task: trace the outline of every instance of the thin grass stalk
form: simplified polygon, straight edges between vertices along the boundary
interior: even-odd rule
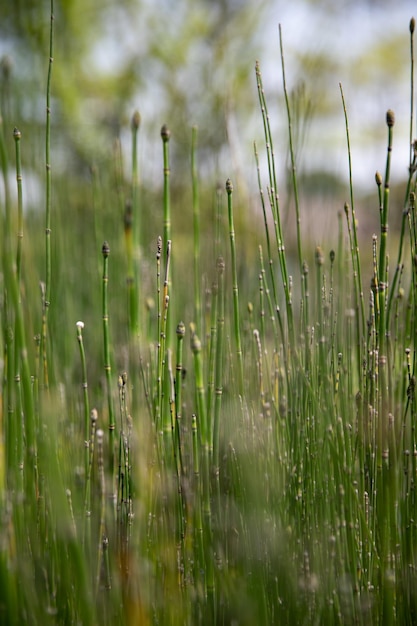
[[[392,308],[392,304],[400,271],[401,271],[403,250],[404,239],[406,223],[408,212],[406,208],[408,204],[411,189],[412,181],[417,168],[417,142],[413,141],[414,123],[414,41],[415,19],[411,18],[409,25],[410,37],[410,119],[409,142],[410,155],[409,158],[409,174],[405,196],[404,207],[401,224],[401,229],[399,243],[398,255],[396,268],[390,290],[387,311],[387,328],[390,328],[390,316]]]
[[[266,211],[264,193],[262,187],[260,170],[259,157],[257,149],[256,143],[254,143],[254,151],[256,163],[257,173],[258,187],[261,203],[264,221],[265,234],[266,238],[268,258],[268,262],[270,270],[270,275],[275,301],[276,303],[276,295],[275,274],[273,270],[273,263],[269,230],[269,229]]]
[[[159,427],[160,415],[160,409],[162,401],[162,385],[163,377],[162,366],[163,356],[161,342],[162,316],[161,293],[161,265],[162,243],[162,238],[158,235],[156,258],[156,278],[157,300],[157,363],[156,382],[154,414],[154,421],[157,428]]]
[[[77,333],[77,339],[79,346],[81,365],[82,384],[83,394],[84,416],[84,432],[85,440],[84,438],[85,450],[85,476],[87,476],[89,461],[89,446],[90,424],[90,414],[88,390],[87,371],[85,352],[82,333],[84,326],[84,322],[80,321],[76,323]]]
[[[16,459],[17,463],[15,469],[23,467],[24,446],[22,417],[23,413],[21,380],[20,369],[19,346],[16,340],[14,340],[14,354],[12,359],[11,346],[9,346],[8,353],[8,362],[10,382],[10,393],[13,393],[11,389],[12,380],[14,380],[14,395],[15,400],[14,415],[9,416],[8,424],[11,430],[12,450],[16,452]],[[17,238],[16,261],[16,279],[20,303],[22,260],[23,220],[23,204],[22,181],[21,156],[21,133],[16,127],[13,132],[15,143],[16,174],[17,192]],[[23,491],[23,471],[18,469],[17,476],[16,489],[21,492]],[[10,394],[9,399],[9,408],[13,407],[12,397]],[[16,330],[12,333],[15,339],[17,335]],[[10,237],[12,233],[7,233],[6,236]],[[14,368],[13,378],[11,368]]]
[[[289,144],[291,164],[292,174],[292,180],[294,195],[296,216],[297,250],[301,281],[301,285],[302,301],[304,301],[305,295],[305,287],[303,277],[302,241],[301,240],[301,219],[299,202],[298,187],[296,169],[296,162],[293,143],[292,122],[291,112],[287,88],[286,81],[284,55],[283,40],[281,24],[279,24],[279,35],[280,47],[281,67],[284,96],[287,115]],[[309,320],[305,319],[305,329],[307,326]]]
[[[217,279],[218,293],[216,339],[215,362],[215,399],[213,423],[213,438],[212,442],[213,454],[213,465],[215,473],[218,479],[219,473],[219,444],[220,422],[223,387],[223,368],[224,346],[224,333],[225,317],[224,308],[225,304],[224,300],[225,296],[224,278],[225,264],[223,257],[218,257],[217,262]]]
[[[237,382],[239,395],[243,398],[244,385],[243,366],[243,358],[241,342],[239,303],[239,293],[237,275],[236,248],[235,243],[235,236],[233,214],[233,204],[232,200],[233,188],[232,182],[229,178],[226,182],[226,190],[228,197],[228,211],[229,231],[231,250],[232,278],[233,288],[233,300],[234,322],[234,333],[237,361]]]
[[[324,255],[322,250],[319,245],[316,249],[315,254],[316,273],[317,303],[318,320],[317,331],[318,335],[317,337],[319,357],[318,364],[318,386],[322,387],[326,373],[326,341],[324,325],[323,310],[324,305],[323,298],[323,273]]]
[[[361,265],[359,247],[357,233],[357,224],[355,210],[354,191],[352,169],[352,161],[350,143],[350,137],[347,110],[342,85],[343,84],[339,83],[345,122],[346,137],[348,156],[349,180],[350,201],[352,218],[351,223],[351,230],[353,237],[353,246],[351,243],[354,286],[356,314],[356,341],[358,376],[358,384],[360,384],[360,369],[362,361],[361,354],[362,342],[365,332],[365,309],[361,271]]]
[[[185,518],[184,514],[185,508],[185,504],[183,498],[182,482],[181,463],[181,451],[179,454],[180,442],[176,417],[176,408],[175,385],[172,363],[172,354],[170,348],[167,351],[167,366],[170,388],[170,394],[169,401],[171,420],[171,435],[172,453],[174,461],[174,475],[177,491],[175,502],[176,532],[177,560],[177,568],[179,585],[182,592],[186,586],[186,572],[187,562],[185,548]]]
[[[100,497],[100,514],[98,538],[97,566],[96,570],[95,593],[96,600],[98,599],[98,595],[100,590],[100,586],[104,564],[104,547],[106,535],[106,486],[104,466],[104,454],[103,450],[104,440],[104,432],[101,428],[96,431],[97,453],[99,489]]]
[[[413,159],[413,143],[414,121],[414,40],[415,22],[415,18],[411,17],[409,25],[410,39],[410,125],[409,136],[410,158],[410,167]]]
[[[88,452],[89,456],[85,482],[84,516],[83,546],[85,549],[87,556],[88,563],[92,565],[92,560],[91,523],[91,517],[92,513],[91,506],[91,489],[92,473],[95,447],[96,429],[98,418],[97,410],[93,408],[90,413],[90,427],[88,439]]]
[[[48,359],[47,350],[48,328],[49,309],[51,300],[51,275],[52,271],[51,248],[51,220],[52,198],[51,159],[50,147],[51,125],[51,87],[54,46],[54,0],[50,1],[50,27],[49,50],[49,59],[46,94],[46,121],[45,144],[46,174],[45,239],[45,289],[43,299],[42,332],[42,342],[43,378],[44,386],[47,390],[49,386]]]
[[[194,542],[193,575],[195,588],[197,595],[204,588],[204,596],[206,595],[204,574],[205,570],[205,557],[203,529],[202,502],[202,494],[200,468],[200,447],[197,414],[192,414],[192,442],[193,474],[194,508],[193,506]]]
[[[171,240],[168,240],[166,250],[166,260],[162,299],[162,315],[160,341],[160,356],[159,369],[161,380],[159,415],[162,417],[162,431],[165,433],[170,433],[171,429],[170,415],[169,410],[165,410],[164,402],[169,396],[169,380],[166,374],[166,354],[169,347],[167,339],[169,320],[168,318],[170,309],[169,307],[170,297],[169,293],[170,279],[171,247]],[[166,452],[170,449],[170,445],[165,451]]]
[[[127,373],[125,372],[119,376],[118,382],[119,394],[119,403],[121,423],[119,442],[119,461],[118,484],[117,512],[118,520],[118,553],[122,579],[127,587],[129,580],[129,556],[131,540],[131,530],[133,509],[132,502],[132,479],[131,456],[130,442],[131,434],[131,418],[128,411],[126,394],[127,386]],[[124,589],[125,594],[128,589]]]
[[[289,339],[290,345],[294,347],[295,343],[293,313],[286,259],[284,242],[282,232],[275,165],[275,159],[269,118],[263,86],[259,63],[256,63],[256,72],[258,93],[263,122],[266,145],[270,186],[268,193],[274,224],[275,235],[281,275],[284,290],[286,307]],[[274,295],[275,304],[278,312],[278,299],[276,291]]]
[[[217,320],[218,298],[218,283],[213,281],[211,292],[210,323],[210,336],[208,362],[207,381],[207,420],[208,436],[210,448],[211,455],[213,451],[214,404],[215,404],[215,366],[216,346]]]
[[[265,306],[265,271],[261,246],[259,246],[259,254],[261,270],[259,274],[259,334],[261,345],[264,345],[264,352],[266,367],[268,367],[267,358],[268,360],[268,351],[266,343]],[[271,388],[272,382],[268,371],[267,378],[269,382],[269,389],[271,401],[274,403],[274,407],[276,407],[275,396]],[[273,324],[275,321],[275,316],[272,316]],[[253,327],[252,334],[255,330]]]
[[[77,333],[77,340],[79,345],[81,366],[84,414],[84,444],[85,448],[84,471],[85,481],[84,522],[83,542],[85,546],[88,557],[91,558],[90,549],[91,551],[91,469],[90,464],[92,459],[90,449],[92,445],[91,437],[91,415],[89,405],[87,374],[86,360],[82,332],[84,327],[84,323],[80,321],[76,323]]]
[[[109,436],[109,468],[111,483],[113,486],[115,469],[114,460],[115,432],[115,418],[113,401],[112,386],[111,361],[110,352],[109,323],[108,296],[108,284],[109,280],[108,269],[108,260],[110,252],[110,248],[108,243],[104,242],[102,247],[103,265],[102,290],[102,309],[103,331],[104,365],[107,389],[108,422]]]
[[[386,326],[387,304],[387,293],[388,287],[386,283],[387,259],[388,222],[390,191],[390,173],[393,135],[393,128],[395,121],[395,116],[393,110],[388,110],[386,116],[386,121],[388,129],[388,140],[386,166],[384,183],[383,206],[381,217],[381,235],[378,274],[379,290],[379,312],[380,316],[379,321],[379,347],[382,356],[386,356],[386,340],[389,330]]]
[[[205,578],[208,609],[210,617],[209,623],[214,624],[215,606],[215,589],[213,556],[212,521],[210,493],[210,447],[205,398],[204,387],[203,368],[201,352],[202,348],[200,340],[196,334],[194,325],[191,325],[191,348],[194,358],[197,404],[198,411],[197,416],[200,427],[202,486],[202,503],[203,526],[205,573]]]
[[[177,326],[176,334],[177,334],[176,370],[175,383],[175,439],[174,443],[178,460],[180,476],[183,476],[184,470],[182,455],[181,437],[182,427],[182,387],[183,383],[182,379],[184,374],[183,359],[183,342],[185,334],[185,326],[183,322],[180,322]]]
[[[187,571],[188,565],[185,552],[186,523],[186,505],[185,496],[183,488],[184,470],[182,451],[181,435],[182,429],[182,387],[183,365],[183,342],[185,334],[185,326],[181,321],[177,326],[177,341],[176,364],[175,387],[175,402],[174,433],[173,439],[174,457],[176,465],[178,496],[178,525],[179,535],[178,542],[180,546],[182,573],[180,577],[181,581],[181,586],[185,588],[187,577]]]
[[[141,120],[139,112],[134,111],[131,121],[132,147],[132,199],[131,206],[127,204],[125,215],[125,234],[127,254],[127,263],[128,269],[127,280],[129,307],[129,314],[130,330],[132,337],[137,337],[139,330],[139,314],[138,305],[139,283],[139,272],[138,263],[140,259],[141,250],[140,245],[140,226],[139,193],[138,158],[138,134]]]
[[[161,131],[161,136],[163,144],[163,174],[164,178],[163,201],[163,249],[167,251],[168,243],[171,239],[171,209],[170,186],[170,163],[169,144],[171,133],[166,124],[163,124]],[[171,347],[170,334],[170,310],[168,310],[166,334],[167,347]]]
[[[9,312],[7,289],[7,284],[4,278],[3,295],[2,338],[3,342],[2,349],[5,366],[3,374],[2,387],[6,389],[6,393],[2,393],[0,410],[2,415],[6,417],[5,432],[6,430],[6,438],[0,437],[0,511],[2,515],[4,503],[3,498],[7,484],[11,476],[11,472],[15,472],[17,460],[14,454],[15,444],[14,396],[13,387],[14,363],[10,363],[14,357],[14,352],[12,343],[13,337]],[[7,267],[11,267],[12,263],[11,239],[10,192],[8,178],[8,158],[4,134],[2,113],[0,109],[0,164],[1,168],[4,198],[4,209],[0,216],[2,227],[2,270],[4,274]]]
[[[17,232],[17,242],[16,265],[16,270],[18,285],[20,285],[21,274],[22,254],[23,228],[23,204],[22,181],[21,156],[21,133],[16,127],[13,132],[13,136],[15,141],[16,169],[17,195],[17,207],[18,211]]]
[[[192,190],[193,214],[193,229],[194,237],[193,241],[194,261],[194,296],[195,310],[194,315],[197,326],[200,327],[201,323],[201,299],[200,278],[201,274],[200,267],[200,217],[199,194],[199,184],[197,168],[197,160],[196,156],[197,150],[197,142],[198,130],[197,126],[193,126],[192,130],[191,153],[191,168]]]
[[[354,302],[355,304],[354,313],[356,321],[355,327],[356,343],[356,362],[358,381],[360,381],[361,369],[361,365],[360,352],[361,342],[359,326],[359,304],[358,283],[357,264],[356,260],[355,249],[353,225],[354,218],[350,216],[350,208],[348,203],[344,203],[344,208],[347,224],[350,249],[350,257],[352,265],[353,284],[354,294]],[[353,369],[349,367],[349,375],[351,376]],[[350,363],[353,363],[352,358]]]

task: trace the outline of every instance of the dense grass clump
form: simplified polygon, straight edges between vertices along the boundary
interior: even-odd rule
[[[391,110],[386,113],[387,145],[384,175],[376,173],[375,210],[380,216],[380,231],[368,241],[371,273],[361,259],[352,177],[346,203],[339,213],[339,237],[329,249],[302,240],[300,205],[282,46],[281,55],[295,205],[296,252],[286,250],[277,181],[277,165],[260,67],[255,67],[265,145],[255,149],[264,230],[235,227],[235,188],[228,175],[209,201],[203,197],[198,172],[197,128],[190,133],[190,227],[174,228],[182,202],[173,202],[171,171],[171,131],[165,124],[161,131],[162,189],[157,210],[154,196],[141,184],[138,151],[141,120],[137,111],[132,118],[132,171],[124,176],[119,149],[110,164],[92,164],[89,177],[74,185],[65,176],[54,177],[51,112],[53,25],[52,19],[46,93],[45,214],[24,213],[24,133],[1,127],[0,151],[4,191],[2,203],[1,315],[0,564],[0,622],[6,624],[413,624],[417,622],[417,460],[415,376],[417,271],[416,180],[417,147],[410,114],[410,164],[400,232],[390,241],[390,170],[396,118]],[[16,201],[9,183],[14,162],[17,182]],[[348,116],[341,88],[346,127],[350,174]],[[266,153],[266,172],[261,171],[258,149]],[[10,151],[9,135],[13,136],[15,152]]]

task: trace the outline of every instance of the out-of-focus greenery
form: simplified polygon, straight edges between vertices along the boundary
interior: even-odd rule
[[[302,88],[287,94],[290,153],[274,142],[260,68],[256,66],[260,124],[265,134],[256,151],[266,157],[259,169],[259,214],[230,178],[231,158],[218,187],[208,174],[203,151],[214,148],[194,131],[182,145],[195,170],[181,159],[181,138],[175,155],[173,133],[164,125],[153,142],[160,164],[157,183],[137,175],[149,152],[137,159],[137,146],[121,145],[119,128],[130,127],[129,139],[136,137],[140,118],[122,101],[113,127],[96,102],[97,122],[76,124],[85,97],[76,97],[66,110],[66,97],[53,96],[52,157],[46,168],[42,139],[49,153],[49,125],[44,123],[45,82],[17,80],[3,62],[2,100],[6,112],[0,127],[1,202],[0,321],[0,624],[160,625],[273,624],[415,624],[417,617],[416,396],[415,392],[417,267],[416,189],[417,148],[411,152],[406,193],[402,196],[400,234],[390,231],[390,173],[395,116],[390,109],[381,123],[389,142],[379,157],[380,168],[369,209],[376,217],[378,236],[366,236],[351,186],[342,215],[337,200],[332,207],[339,229],[330,246],[324,238],[322,213],[309,196],[320,185],[340,190],[332,178],[299,177],[296,167],[311,116],[310,101]],[[26,176],[36,172],[40,208],[52,192],[50,224],[31,196]],[[276,175],[278,159],[286,160],[290,183],[283,190]],[[63,89],[57,44],[51,91]],[[237,17],[245,5],[206,4]],[[45,299],[45,256],[51,260],[50,298]],[[182,55],[164,59],[173,72],[182,65]],[[317,225],[322,244],[311,250],[312,228]],[[59,35],[65,9],[57,5],[56,39]],[[48,50],[47,26],[38,38]],[[182,107],[171,113],[181,128]],[[70,92],[76,92],[76,76],[72,67]],[[26,102],[24,89],[31,83],[33,90]],[[33,42],[33,68],[38,63]],[[227,97],[217,112],[227,110]]]

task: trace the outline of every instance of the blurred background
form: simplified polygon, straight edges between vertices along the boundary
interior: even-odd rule
[[[339,83],[343,85],[350,125],[354,180],[359,197],[374,193],[374,171],[384,169],[386,146],[385,110],[392,108],[396,114],[393,177],[398,185],[406,178],[409,159],[410,59],[409,22],[414,9],[412,1],[364,0],[166,0],[55,0],[55,48],[52,83],[53,165],[54,177],[89,178],[92,167],[101,167],[114,158],[114,141],[121,143],[127,173],[130,166],[130,121],[134,110],[140,111],[140,179],[146,189],[160,189],[162,153],[159,134],[162,123],[167,123],[172,132],[173,178],[178,186],[189,183],[183,175],[189,171],[191,127],[198,124],[200,177],[211,187],[229,177],[238,182],[237,188],[257,206],[257,187],[253,142],[258,141],[262,155],[263,137],[254,70],[255,60],[259,60],[274,133],[282,195],[290,202],[291,187],[288,183],[288,144],[282,86],[278,25],[282,26],[288,90],[291,96],[297,168],[306,194],[326,205],[328,194],[347,196],[348,165],[345,130]],[[42,187],[34,165],[44,163],[45,92],[48,61],[50,1],[17,0],[2,4],[0,26],[0,102],[6,135],[12,144],[12,128],[17,125],[24,133],[25,201],[27,207],[43,206]]]

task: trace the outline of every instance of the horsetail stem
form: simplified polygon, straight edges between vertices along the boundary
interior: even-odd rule
[[[190,333],[191,349],[194,356],[197,404],[198,409],[197,414],[199,429],[202,445],[208,445],[207,417],[206,408],[202,358],[201,352],[202,348],[201,342],[196,333],[195,325],[190,323]]]
[[[410,36],[410,120],[409,143],[410,141],[409,173],[405,195],[404,205],[401,224],[397,262],[396,268],[390,289],[389,298],[387,308],[387,319],[386,324],[388,330],[390,327],[390,319],[393,299],[396,292],[397,283],[402,266],[402,259],[409,200],[414,177],[417,169],[417,141],[413,140],[414,112],[414,41],[415,19],[411,18],[409,26]],[[380,198],[381,212],[383,203]]]
[[[98,418],[98,412],[94,407],[90,413],[90,419],[88,441],[88,465],[86,473],[85,484],[84,516],[84,522],[83,545],[85,547],[88,559],[91,561],[92,556],[91,551],[91,517],[92,513],[91,508],[91,483],[94,454],[96,434],[96,430]]]
[[[300,274],[302,279],[301,283],[302,291],[302,300],[304,301],[305,294],[302,267],[303,262],[302,255],[301,228],[301,219],[299,202],[298,185],[297,180],[295,155],[293,143],[292,122],[291,112],[287,88],[286,79],[284,58],[283,39],[281,25],[279,23],[280,56],[281,58],[281,69],[282,75],[284,96],[287,115],[289,144],[291,164],[292,181],[295,201],[296,221],[297,243],[297,249]],[[305,319],[305,324],[307,323]]]
[[[77,338],[79,346],[81,363],[82,383],[83,395],[84,409],[85,441],[84,439],[85,447],[85,475],[87,476],[89,461],[89,452],[90,416],[89,401],[88,390],[87,373],[86,360],[82,332],[85,324],[81,321],[76,322],[77,334]]]
[[[317,300],[318,322],[317,332],[318,336],[317,338],[319,355],[318,376],[318,382],[319,386],[323,384],[323,380],[326,370],[326,360],[325,355],[327,350],[325,346],[326,339],[325,334],[323,314],[324,303],[323,292],[323,273],[324,255],[320,246],[317,246],[315,253],[316,275]]]
[[[208,432],[208,436],[211,451],[212,451],[213,441],[213,416],[215,392],[215,366],[216,344],[216,336],[217,328],[216,324],[217,320],[218,296],[218,286],[215,280],[212,285],[211,292],[210,321],[210,336],[208,362],[207,396],[207,410]]]
[[[162,316],[161,299],[161,266],[162,244],[162,239],[159,235],[157,241],[156,264],[156,277],[157,299],[157,369],[154,409],[154,418],[155,424],[159,425],[160,410],[162,391],[162,361],[163,359],[161,341]]]
[[[259,63],[257,62],[255,68],[257,80],[258,96],[262,115],[267,156],[269,179],[268,197],[274,223],[275,237],[278,255],[280,271],[284,290],[287,317],[288,333],[289,342],[291,347],[295,348],[295,342],[293,312],[284,242],[282,230],[277,183],[274,151],[270,123],[260,69]],[[274,299],[278,314],[278,295],[274,291]],[[283,320],[279,320],[280,326]]]
[[[201,321],[201,302],[200,279],[201,274],[200,269],[200,217],[199,194],[199,184],[197,166],[197,145],[198,127],[194,125],[192,129],[191,152],[191,168],[192,188],[193,210],[194,255],[194,292],[195,312],[194,312],[196,324],[200,327]]]
[[[109,468],[112,484],[114,479],[114,458],[115,428],[115,419],[113,402],[112,387],[111,362],[110,351],[109,326],[108,295],[108,283],[109,279],[108,272],[108,260],[110,252],[109,244],[105,241],[102,246],[103,266],[102,289],[102,309],[103,331],[104,361],[104,367],[106,379],[107,391],[108,418],[109,440]]]
[[[139,206],[139,185],[138,162],[138,137],[141,121],[140,113],[137,110],[133,113],[131,121],[132,141],[132,196],[134,231],[134,237],[135,253],[140,259],[141,232],[141,228]]]
[[[410,153],[410,167],[413,160],[413,143],[414,121],[414,40],[415,22],[415,18],[411,17],[409,25],[410,39],[410,129],[409,133]]]
[[[395,116],[393,110],[388,110],[386,116],[386,121],[388,129],[388,140],[386,166],[384,183],[383,206],[381,217],[381,235],[378,274],[379,290],[379,344],[381,356],[385,356],[386,344],[386,340],[389,330],[386,326],[387,293],[388,289],[386,277],[387,265],[387,249],[389,204],[390,194],[390,173],[393,133],[393,128],[395,121]]]
[[[212,443],[213,451],[213,465],[217,473],[219,466],[219,444],[220,420],[223,386],[223,367],[225,314],[224,309],[225,292],[224,283],[225,261],[220,256],[217,260],[217,287],[218,291],[217,302],[217,316],[216,339],[215,372],[215,400],[213,422],[213,439]]]
[[[233,188],[232,182],[229,178],[226,182],[226,190],[228,198],[228,211],[229,231],[231,250],[232,278],[233,286],[233,300],[234,322],[234,331],[237,362],[237,380],[239,395],[243,397],[244,384],[243,367],[243,358],[241,342],[240,325],[239,300],[239,295],[237,275],[236,248],[235,243],[235,236],[233,214],[233,204],[232,200]]]
[[[46,175],[46,204],[45,227],[45,289],[43,299],[42,342],[43,374],[45,388],[47,389],[49,385],[47,347],[49,310],[51,298],[51,272],[52,268],[51,253],[51,220],[52,198],[51,168],[50,149],[51,121],[51,85],[54,48],[54,0],[51,0],[50,7],[50,28],[49,51],[49,60],[46,95],[46,120],[45,143]]]
[[[18,285],[20,285],[21,272],[22,252],[23,228],[23,206],[22,183],[21,154],[21,132],[16,127],[13,132],[13,136],[15,141],[16,163],[17,198],[18,206],[17,240],[16,268]]]
[[[171,251],[171,240],[167,240],[165,272],[161,308],[162,306],[162,314],[159,344],[160,348],[159,357],[159,378],[161,382],[159,400],[159,416],[163,416],[163,423],[162,425],[163,431],[170,431],[170,420],[169,411],[164,411],[163,401],[170,396],[164,392],[168,389],[164,385],[169,382],[165,375],[166,355],[166,351],[169,346],[167,337],[169,320],[169,309],[170,297],[169,293],[170,275]]]
[[[139,329],[138,295],[140,290],[139,279],[139,269],[138,264],[141,255],[140,236],[141,231],[140,224],[139,194],[138,158],[137,154],[138,134],[141,120],[139,112],[135,111],[132,116],[131,122],[132,144],[132,202],[126,204],[125,217],[125,235],[127,255],[127,264],[128,268],[127,281],[129,305],[129,311],[130,331],[133,336],[137,336]]]
[[[181,438],[182,410],[182,380],[184,372],[183,365],[183,342],[185,334],[185,326],[183,322],[180,322],[177,326],[176,332],[177,336],[176,368],[175,385],[175,438],[174,443],[178,459],[180,475],[183,475],[184,470],[182,457]]]
[[[95,593],[96,597],[98,596],[104,560],[103,556],[106,537],[106,517],[105,513],[106,509],[106,487],[104,467],[104,454],[103,450],[104,442],[104,432],[101,428],[96,431],[98,470],[98,476],[100,492],[100,514],[98,540],[98,550],[96,576]]]
[[[352,159],[351,155],[349,127],[347,110],[342,85],[343,84],[339,83],[345,122],[345,126],[348,156],[349,176],[349,182],[350,200],[352,217],[353,251],[352,261],[354,268],[354,280],[356,307],[357,311],[356,330],[356,336],[358,357],[359,363],[361,360],[361,339],[364,335],[365,331],[365,307],[363,293],[360,256],[357,232],[357,224],[355,212],[354,191],[352,169]]]
[[[171,136],[171,132],[165,123],[161,129],[161,135],[163,146],[163,175],[164,179],[163,200],[163,249],[167,250],[169,244],[168,243],[171,239],[171,207],[170,184],[170,161],[169,144]],[[170,321],[171,313],[170,307],[167,311],[166,326],[166,345],[171,348],[171,325]]]
[[[203,374],[203,368],[201,351],[202,349],[201,342],[195,331],[195,327],[192,323],[190,326],[191,334],[191,348],[194,358],[194,362],[196,385],[197,404],[198,412],[197,416],[201,434],[202,488],[202,502],[204,549],[205,577],[208,608],[211,618],[209,623],[214,623],[214,606],[215,602],[214,593],[215,592],[212,547],[212,530],[211,513],[210,490],[210,470],[209,451],[210,445],[205,398]]]

